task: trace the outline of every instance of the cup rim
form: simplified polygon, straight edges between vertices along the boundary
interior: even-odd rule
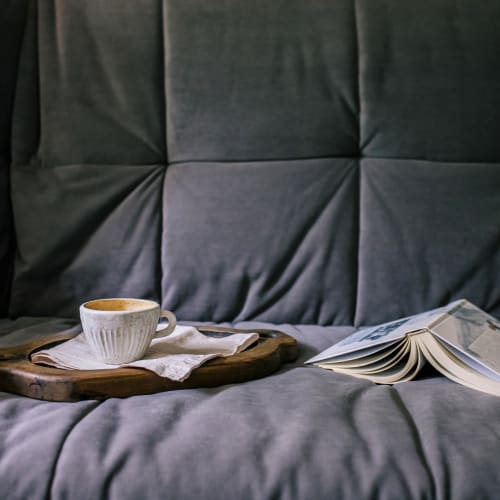
[[[137,298],[129,297],[113,297],[111,298],[93,299],[85,302],[80,305],[80,310],[93,314],[115,314],[120,315],[133,314],[150,311],[161,307],[158,303],[152,300],[146,299]],[[127,301],[138,302],[146,304],[150,304],[150,307],[137,310],[108,310],[94,309],[87,306],[94,302],[101,302],[116,301],[121,300]]]

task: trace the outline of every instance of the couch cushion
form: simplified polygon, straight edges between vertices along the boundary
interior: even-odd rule
[[[353,1],[347,0],[305,2],[301,0],[289,0],[285,3],[263,0],[245,1],[165,0],[165,46],[168,150],[170,161],[219,160],[256,160],[358,155],[356,48]]]
[[[500,164],[476,164],[444,163],[404,160],[364,159],[361,163],[361,203],[358,298],[356,316],[356,324],[369,323],[373,324],[422,311],[458,298],[465,297],[495,314],[500,314],[500,283],[497,276],[500,265]]]
[[[277,374],[258,380],[215,388],[175,391],[101,402],[51,403],[0,393],[0,469],[2,473],[2,487],[12,498],[37,499],[41,497],[81,499],[87,498],[156,499],[168,497],[179,499],[259,498],[344,499],[445,499],[496,498],[500,487],[498,464],[500,399],[458,385],[431,371],[422,374],[418,380],[394,386],[380,386],[345,375],[302,365],[304,360],[352,332],[351,328],[242,323],[234,325],[243,328],[277,328],[295,336],[300,342],[301,355],[296,363],[284,366]],[[24,321],[11,329],[28,330],[30,321]],[[67,323],[53,322],[52,329],[67,328]],[[51,325],[44,319],[43,328],[48,333]],[[0,331],[8,329],[0,321]]]
[[[161,189],[164,171],[164,166],[88,165],[68,165],[50,168],[41,166],[17,167],[12,170],[12,191],[17,239],[17,249],[15,275],[10,311],[13,317],[28,312],[32,315],[56,315],[78,317],[78,304],[95,297],[124,296],[140,296],[159,300],[161,274],[160,261]]]
[[[396,157],[451,161],[500,161],[500,144],[497,131],[500,118],[500,66],[498,62],[498,20],[500,16],[500,3],[496,0],[484,0],[479,3],[462,0],[419,1],[361,0],[356,2],[359,40],[360,68],[361,150],[366,157]]]
[[[20,144],[15,160],[17,164],[28,164],[32,155],[49,166],[71,164],[151,164],[164,163],[166,156],[165,145],[162,40],[162,10],[160,1],[142,0],[133,1],[109,0],[105,2],[70,2],[54,0],[32,3],[30,26],[26,33],[27,47],[24,55],[23,81],[34,77],[37,83],[29,87],[24,83],[23,94],[18,100],[20,113],[16,141],[23,143],[25,129],[33,126],[32,121],[40,121],[39,139],[31,145],[37,148],[28,153]],[[24,100],[28,100],[31,108],[27,110]],[[39,102],[34,101],[39,94]]]
[[[165,177],[162,257],[163,267],[163,305],[177,312],[181,319],[222,321],[258,318],[269,321],[292,320],[302,323],[349,324],[353,322],[357,262],[358,180],[357,161],[350,159],[325,159],[282,162],[214,163],[209,162],[171,165]]]

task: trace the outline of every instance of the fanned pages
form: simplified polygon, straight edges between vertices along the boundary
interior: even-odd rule
[[[494,395],[500,396],[500,322],[465,299],[461,299],[443,307],[358,331],[305,362],[327,369],[365,379],[381,384],[392,384],[411,380],[419,372],[425,361],[429,362],[434,368],[450,379],[465,386]]]

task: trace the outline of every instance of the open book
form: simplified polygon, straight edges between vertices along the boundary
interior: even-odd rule
[[[426,360],[436,369],[451,380],[468,387],[495,395],[500,396],[500,322],[463,298],[443,307],[358,331],[305,362],[381,384],[391,384],[411,380],[419,371]]]

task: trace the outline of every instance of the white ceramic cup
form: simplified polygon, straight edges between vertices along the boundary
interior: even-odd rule
[[[162,310],[156,302],[148,300],[131,298],[111,298],[94,300],[83,303],[80,307],[80,315],[84,336],[96,358],[105,363],[118,365],[131,362],[142,358],[150,345],[152,339],[169,335],[174,329],[176,325],[176,318],[173,312]],[[168,318],[168,325],[157,330],[160,317]]]

